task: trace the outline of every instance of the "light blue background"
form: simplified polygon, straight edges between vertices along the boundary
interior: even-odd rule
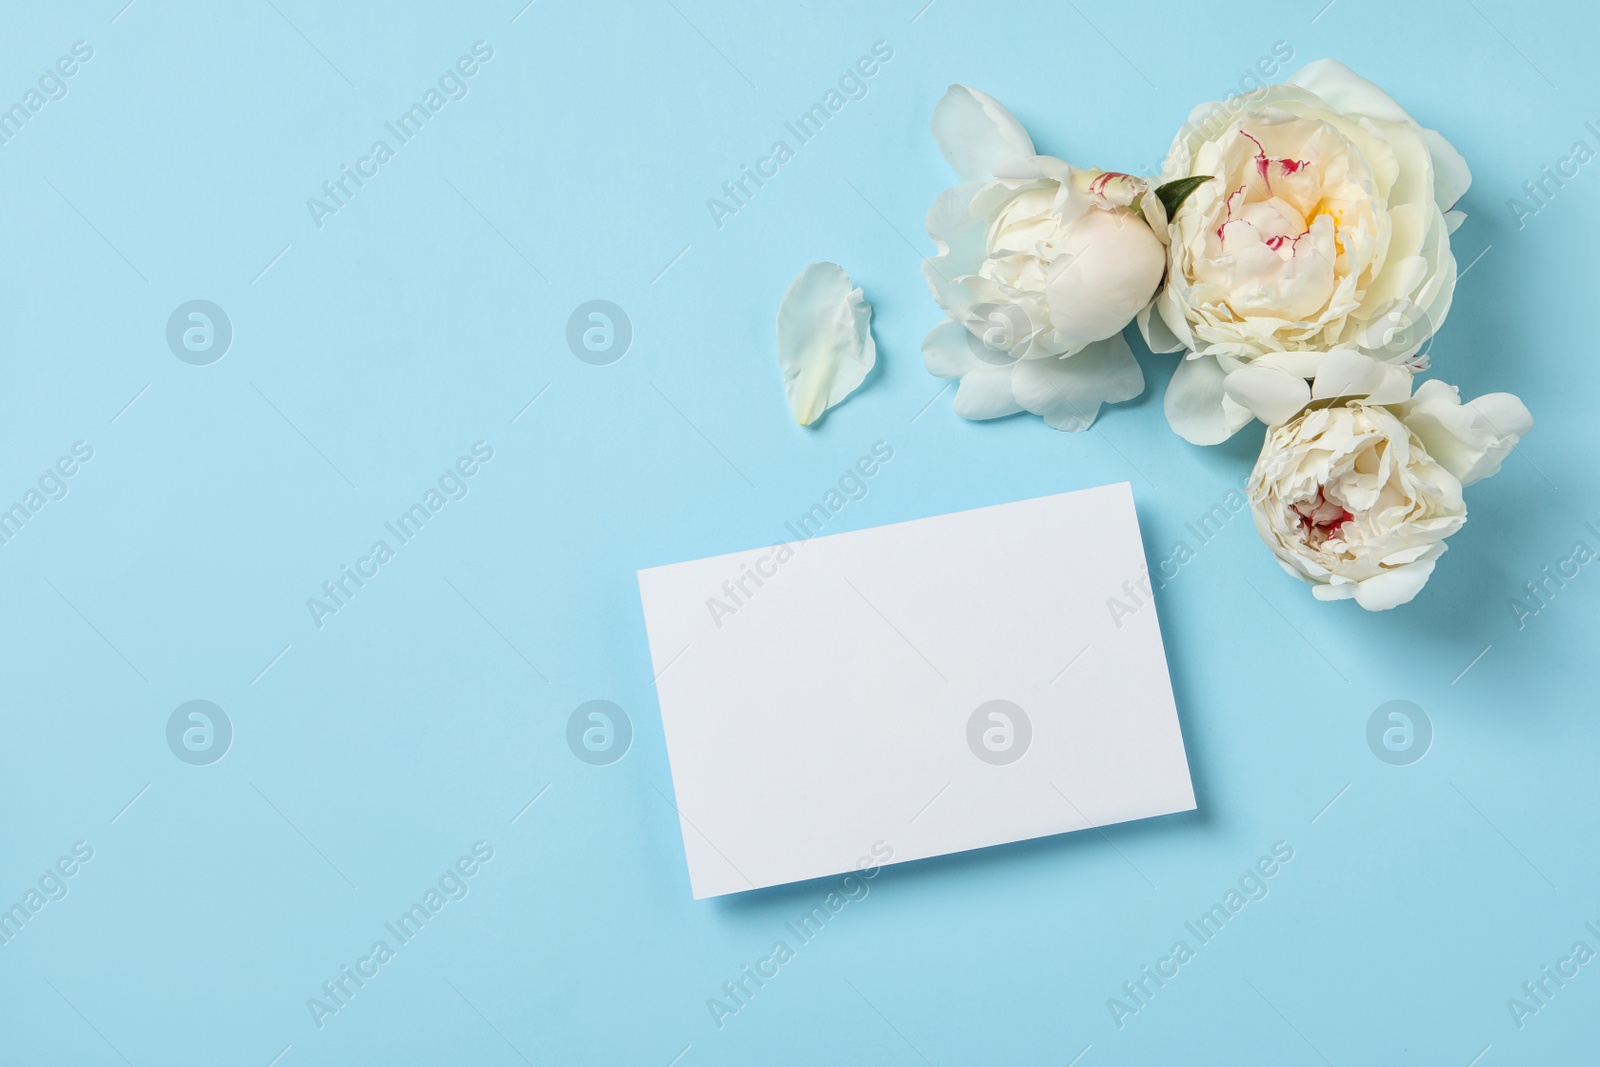
[[[1587,967],[1519,1031],[1505,1002],[1600,922],[1594,669],[1598,575],[1587,568],[1520,630],[1507,603],[1598,521],[1593,314],[1600,173],[1592,163],[1520,230],[1506,203],[1600,119],[1594,7],[1474,1],[1106,5],[821,2],[781,7],[696,0],[368,5],[97,0],[0,11],[0,103],[10,106],[78,39],[95,55],[0,153],[0,501],[8,507],[80,439],[95,456],[1,553],[0,906],[11,904],[80,839],[95,856],[0,953],[0,1059],[9,1064],[488,1064],[1007,1063],[1544,1064],[1593,1058],[1600,965]],[[1499,476],[1468,491],[1472,518],[1414,604],[1381,615],[1313,601],[1236,517],[1160,594],[1159,607],[1200,807],[1192,814],[888,869],[720,1030],[705,1003],[833,887],[825,881],[696,904],[690,896],[633,572],[642,567],[772,542],[878,439],[896,456],[834,523],[843,530],[1129,479],[1153,561],[1247,474],[1260,429],[1205,451],[1169,433],[1159,403],[1172,363],[1143,351],[1147,393],[1074,436],[1027,417],[967,424],[921,366],[917,343],[939,316],[918,274],[925,207],[953,179],[927,132],[931,107],[951,80],[976,84],[1012,107],[1046,152],[1115,169],[1152,167],[1193,103],[1223,98],[1281,40],[1300,62],[1333,55],[1371,78],[1460,147],[1475,175],[1454,249],[1465,274],[1434,367],[1466,392],[1516,391],[1539,423]],[[880,363],[864,389],[809,432],[790,422],[775,366],[772,323],[779,295],[804,263],[839,261],[872,300]],[[319,1030],[305,1004],[478,839],[496,850],[470,887]],[[495,456],[448,506],[320,631],[305,605],[479,439]],[[868,87],[720,230],[705,204],[879,40],[895,51]],[[321,230],[305,202],[480,39],[495,57]],[[1295,854],[1254,902],[1119,1031],[1106,1005],[1279,840]],[[1391,698],[1416,701],[1434,722],[1432,751],[1408,768],[1380,763],[1364,740],[1368,715]],[[574,359],[563,336],[572,309],[599,297],[624,307],[636,333],[625,359],[601,368]],[[565,746],[567,715],[595,697],[626,708],[636,737],[620,763],[589,767]],[[193,297],[225,307],[236,335],[220,363],[191,367],[166,348],[167,316]],[[219,703],[236,730],[224,760],[194,768],[167,749],[166,718],[191,698]]]

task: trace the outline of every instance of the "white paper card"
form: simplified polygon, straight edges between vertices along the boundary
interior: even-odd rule
[[[700,898],[1186,810],[1195,803],[1130,489],[1123,483],[642,570],[638,576],[691,885]]]

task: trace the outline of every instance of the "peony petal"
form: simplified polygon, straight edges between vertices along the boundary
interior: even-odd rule
[[[1023,410],[1016,400],[1011,385],[1011,368],[984,368],[963,375],[952,405],[952,410],[961,417],[973,420],[983,420],[1011,415]]]
[[[1003,180],[1006,187],[1015,187],[1018,183],[1046,181],[1061,183],[1069,181],[1073,168],[1065,161],[1056,157],[1031,154],[1031,148],[1028,154],[1014,154],[1001,158],[991,165],[994,178]]]
[[[1015,155],[1035,155],[1032,139],[1009,111],[988,95],[964,85],[953,83],[935,107],[931,124],[933,133],[942,153],[958,175],[965,181],[988,179],[999,162]]]
[[[1136,317],[1140,332],[1147,346],[1152,353],[1167,353],[1181,351],[1185,346],[1167,325],[1158,308],[1159,296],[1140,311]]]
[[[1401,418],[1418,438],[1430,456],[1466,486],[1498,472],[1504,460],[1533,425],[1532,416],[1519,398],[1507,393],[1488,394],[1462,405],[1457,388],[1434,378],[1422,384],[1415,397],[1401,407]]]
[[[1219,443],[1229,438],[1250,421],[1250,413],[1235,403],[1228,403],[1224,388],[1224,373],[1215,356],[1200,355],[1182,360],[1169,383],[1163,402],[1165,414],[1172,429],[1192,444],[1206,445]]]
[[[1439,542],[1421,542],[1409,545],[1383,556],[1379,561],[1382,566],[1393,567],[1412,563],[1425,556],[1432,558],[1439,554]]]
[[[964,275],[960,281],[946,274],[951,269],[941,257],[923,260],[922,273],[929,286],[930,293],[940,308],[953,318],[960,320],[968,319],[981,300],[966,283],[976,280],[973,275]]]
[[[789,286],[780,305],[777,322],[777,352],[792,413],[800,425],[811,425],[823,412],[841,401],[858,387],[875,363],[875,344],[870,331],[871,308],[840,266],[830,263],[812,263]]]
[[[1178,342],[1177,347],[1162,351],[1198,350],[1202,344],[1195,338],[1192,326],[1185,315],[1184,302],[1178,295],[1178,286],[1174,283],[1170,259],[1166,283],[1158,293],[1155,302],[1155,314],[1159,316],[1166,333]],[[1160,339],[1161,333],[1152,321],[1147,337]]]
[[[1471,173],[1464,159],[1451,143],[1435,130],[1423,128],[1423,138],[1433,163],[1435,200],[1441,211],[1459,214],[1450,211],[1471,185]]]
[[[1410,601],[1420,592],[1433,571],[1435,564],[1434,559],[1428,559],[1388,570],[1354,584],[1354,596],[1357,603],[1367,611],[1388,610]]]
[[[1507,393],[1493,393],[1481,396],[1463,405],[1478,414],[1500,437],[1514,439],[1507,451],[1532,429],[1534,421],[1530,411],[1517,396]],[[1479,476],[1495,473],[1490,471]]]
[[[1384,264],[1381,273],[1372,281],[1363,297],[1363,307],[1374,311],[1398,299],[1409,296],[1418,289],[1427,275],[1430,263],[1424,256],[1410,254],[1423,248],[1430,226],[1437,224],[1439,217],[1436,207],[1427,203],[1390,204],[1390,257]]]
[[[1115,403],[1133,399],[1143,391],[1144,381],[1141,369],[1125,339],[1118,335],[1092,343],[1072,356],[1019,361],[1012,370],[1011,382],[1016,400],[1029,411],[1042,416],[1047,424],[1058,430],[1081,431],[1091,426],[1102,403]]]
[[[986,255],[984,220],[973,215],[971,210],[973,198],[985,187],[981,183],[971,182],[946,189],[936,198],[926,217],[925,228],[938,250],[938,255],[925,263],[932,263],[942,276],[953,278],[977,272]]]
[[[1449,245],[1449,216],[1437,214],[1431,223],[1429,234],[1418,252],[1425,262],[1425,280],[1422,285],[1393,305],[1375,309],[1374,324],[1381,329],[1396,327],[1376,354],[1386,361],[1404,360],[1422,348],[1429,336],[1436,334],[1445,322],[1452,303],[1457,276],[1457,265]]]
[[[958,379],[985,366],[977,357],[974,350],[975,339],[961,323],[946,319],[928,333],[922,342],[922,352],[927,370],[939,378]]]
[[[1243,366],[1265,366],[1304,379],[1313,379],[1321,368],[1326,353],[1322,351],[1284,351],[1265,353],[1245,362],[1230,358],[1223,362],[1224,369],[1231,371]],[[1230,365],[1238,362],[1238,366]]]
[[[1308,63],[1287,80],[1287,84],[1298,86],[1315,94],[1338,112],[1361,115],[1392,122],[1414,123],[1413,119],[1379,86],[1357,75],[1342,63],[1331,59],[1322,59]]]
[[[1311,391],[1305,379],[1268,366],[1248,366],[1229,373],[1224,380],[1224,393],[1238,404],[1249,409],[1255,417],[1270,426],[1286,422],[1299,412],[1311,399]]]
[[[1402,368],[1392,364],[1381,363],[1365,353],[1352,349],[1335,349],[1325,354],[1311,389],[1312,398],[1320,400],[1343,396],[1370,397],[1370,402],[1376,404],[1401,403],[1410,395],[1410,375]]]

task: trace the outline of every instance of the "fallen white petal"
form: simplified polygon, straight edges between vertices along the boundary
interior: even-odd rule
[[[860,385],[875,363],[875,346],[870,329],[871,308],[840,266],[830,263],[814,263],[805,268],[788,288],[780,305],[777,322],[777,353],[791,410],[798,424],[811,425],[825,411],[843,400]]]

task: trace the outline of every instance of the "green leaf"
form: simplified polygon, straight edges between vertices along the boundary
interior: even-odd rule
[[[1153,191],[1165,207],[1169,221],[1174,217],[1178,209],[1187,198],[1202,184],[1214,178],[1208,175],[1198,175],[1177,179],[1158,187]]]

